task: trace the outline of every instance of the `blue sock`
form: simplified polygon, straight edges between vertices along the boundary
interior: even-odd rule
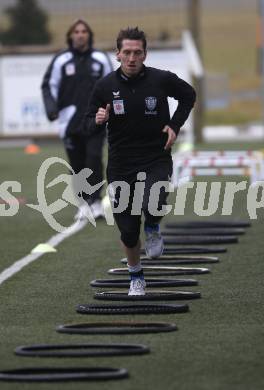
[[[130,277],[131,280],[136,279],[144,279],[144,277],[143,270],[142,270],[140,261],[134,266],[132,266],[128,265],[128,269]]]
[[[146,222],[144,226],[144,231],[146,232],[150,232],[150,233],[154,231],[159,232],[159,224],[152,224],[151,226],[146,224]]]
[[[131,281],[132,280],[139,279],[144,280],[144,274],[142,268],[141,271],[137,272],[131,272],[129,273]]]

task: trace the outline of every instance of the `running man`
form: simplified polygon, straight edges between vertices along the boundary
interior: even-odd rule
[[[145,187],[143,201],[141,210],[145,217],[144,230],[146,235],[145,246],[146,254],[153,259],[159,257],[163,251],[163,240],[159,231],[160,215],[154,215],[149,210],[149,200],[150,190],[153,184],[160,181],[168,182],[172,173],[172,167],[171,148],[176,139],[181,127],[188,117],[194,105],[196,95],[194,89],[187,83],[171,72],[144,66],[147,53],[147,44],[145,34],[136,27],[119,31],[117,39],[117,58],[121,66],[115,71],[97,82],[91,96],[89,109],[86,115],[86,130],[88,137],[103,130],[107,122],[109,151],[108,157],[107,176],[108,182],[123,181],[127,182],[131,188],[128,208],[120,213],[114,213],[114,217],[121,234],[121,241],[125,251],[128,263],[128,268],[131,280],[130,284],[129,295],[144,295],[146,285],[140,261],[140,236],[141,212],[134,216],[132,210],[133,200],[133,191],[137,182],[141,180],[145,180]],[[178,101],[178,107],[170,119],[167,97],[172,97]],[[158,211],[166,203],[167,193],[164,188],[160,191]],[[115,191],[115,199],[114,206],[119,200],[120,192]]]

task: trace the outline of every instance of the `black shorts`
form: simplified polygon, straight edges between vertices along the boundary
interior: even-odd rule
[[[168,193],[160,182],[169,183],[172,172],[172,160],[169,158],[165,160],[157,161],[144,171],[139,170],[128,177],[123,177],[114,174],[113,170],[107,169],[107,175],[108,183],[113,185],[110,186],[111,191],[110,195],[114,217],[121,234],[121,239],[126,246],[131,248],[136,246],[140,235],[141,217],[143,212],[145,219],[145,225],[151,226],[159,223],[162,218],[161,213],[162,208],[166,205],[166,201]],[[128,183],[122,188],[116,184],[119,181]],[[139,172],[145,172],[145,174],[139,174]],[[139,178],[141,175],[141,181]]]

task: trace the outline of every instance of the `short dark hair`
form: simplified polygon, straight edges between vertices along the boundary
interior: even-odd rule
[[[88,44],[89,48],[92,48],[94,39],[94,35],[92,30],[88,24],[87,22],[82,19],[77,19],[69,28],[66,34],[66,42],[71,48],[72,46],[72,40],[71,35],[77,25],[82,24],[86,29],[89,34]]]
[[[144,32],[144,31],[139,30],[138,27],[132,28],[128,27],[127,29],[121,30],[120,31],[117,37],[117,42],[116,40],[117,45],[117,49],[120,51],[122,47],[122,41],[126,39],[131,40],[138,40],[142,41],[143,45],[144,51],[146,51],[147,44],[146,40],[146,36]]]

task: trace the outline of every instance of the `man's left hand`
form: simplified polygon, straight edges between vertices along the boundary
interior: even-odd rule
[[[162,131],[163,132],[168,134],[168,139],[166,144],[164,148],[166,150],[170,148],[171,148],[175,141],[177,137],[173,129],[171,129],[168,125],[164,127]]]

